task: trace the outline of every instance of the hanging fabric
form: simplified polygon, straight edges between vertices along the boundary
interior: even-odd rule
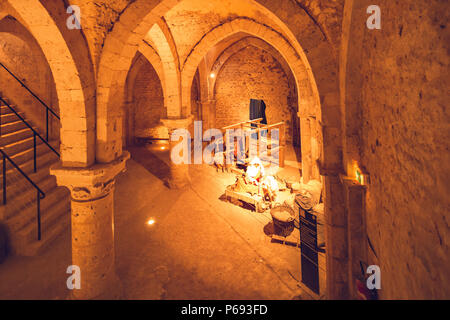
[[[267,124],[266,113],[265,114],[266,106],[264,100],[250,99],[250,105],[249,109],[250,113],[250,120],[261,118],[264,119],[260,122],[263,124]],[[256,125],[252,123],[252,127],[256,127]]]

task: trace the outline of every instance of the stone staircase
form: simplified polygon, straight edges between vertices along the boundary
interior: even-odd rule
[[[46,195],[40,202],[41,222],[41,240],[38,242],[37,219],[37,190],[7,160],[6,186],[7,196],[7,204],[3,206],[3,177],[2,170],[3,162],[0,158],[0,224],[6,226],[9,252],[13,254],[27,256],[39,255],[61,234],[69,230],[70,216],[70,202],[69,191],[63,187],[57,187],[55,177],[50,175],[49,170],[50,166],[59,160],[58,156],[44,143],[40,139],[36,138],[37,149],[36,153],[37,165],[37,172],[34,172],[34,145],[33,132],[6,106],[0,100],[1,133],[0,138],[0,146],[4,151],[28,176]],[[30,124],[23,113],[8,100],[2,97]],[[58,151],[59,146],[57,141],[49,141],[50,145]],[[36,131],[43,135],[34,127]]]

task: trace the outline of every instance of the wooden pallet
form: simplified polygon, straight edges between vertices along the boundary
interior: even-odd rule
[[[291,246],[300,248],[300,239],[295,238],[292,234],[287,237],[285,237],[278,235],[274,234],[272,235],[271,236],[271,242],[274,243],[278,243]],[[293,234],[294,232],[298,229],[294,229]]]
[[[238,192],[227,189],[225,191],[225,195],[227,200],[238,200],[246,203],[251,205],[255,207],[255,211],[259,212],[263,212],[265,211],[264,207],[264,203],[263,199],[259,196],[252,196],[246,193],[244,193]]]

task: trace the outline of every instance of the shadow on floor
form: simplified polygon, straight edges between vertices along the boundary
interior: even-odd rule
[[[170,170],[169,165],[149,150],[145,148],[136,148],[128,148],[132,158],[160,180],[167,186],[167,179],[170,175]]]
[[[269,222],[269,223],[265,225],[263,229],[264,233],[268,236],[273,236],[271,235],[275,234],[274,226],[273,222]]]
[[[227,198],[227,197],[224,192],[218,199],[219,200],[223,202],[229,203],[236,206],[240,207],[244,209],[252,212],[256,212],[256,209],[254,205],[247,203],[247,202],[232,198],[228,199]]]

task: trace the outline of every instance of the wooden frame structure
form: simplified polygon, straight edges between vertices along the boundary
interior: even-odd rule
[[[270,161],[274,153],[278,151],[279,166],[284,168],[285,160],[285,151],[286,147],[285,130],[285,122],[280,122],[272,125],[262,124],[262,118],[257,118],[259,119],[250,120],[223,127],[222,130],[224,133],[224,142],[226,142],[228,130],[233,130],[240,129],[245,140],[245,155],[249,152],[252,141],[251,136],[256,136],[256,145],[253,150],[255,150],[263,162]],[[279,136],[278,143],[272,140],[272,130],[277,130],[278,128]],[[261,140],[267,145],[267,154],[260,154],[260,146],[264,145]],[[248,157],[244,156],[245,160],[249,161]],[[261,133],[266,132],[266,137]]]

